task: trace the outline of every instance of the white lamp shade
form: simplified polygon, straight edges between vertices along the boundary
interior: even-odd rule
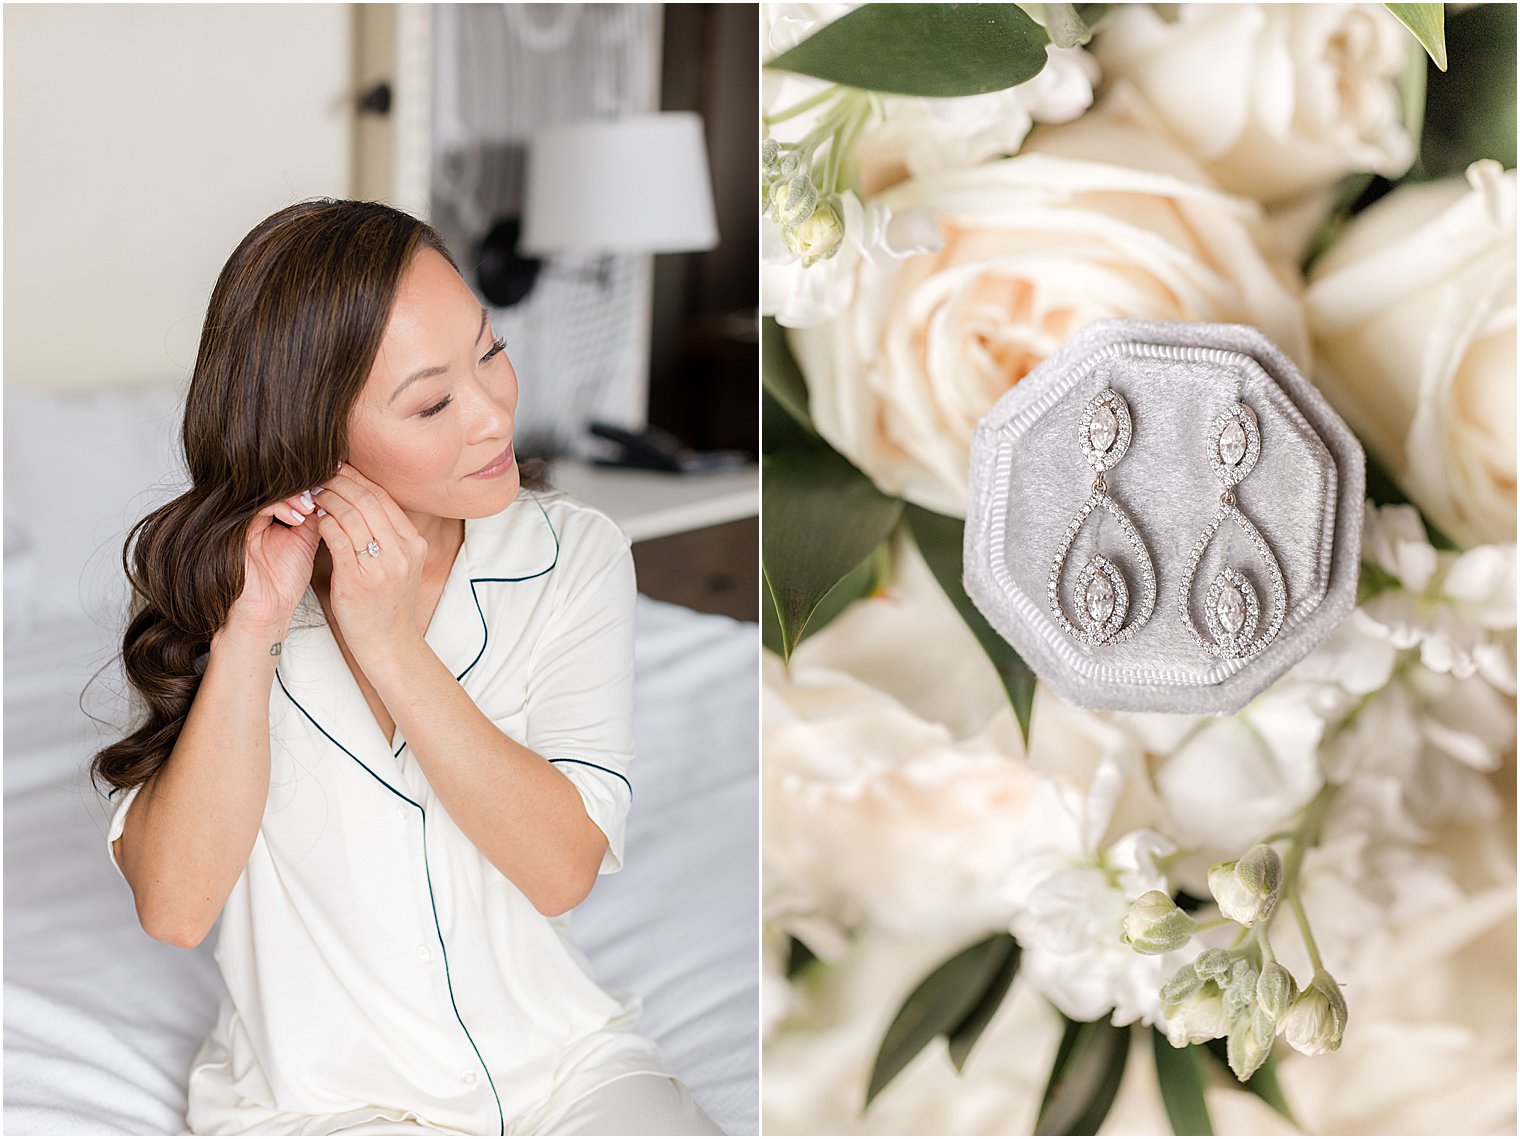
[[[718,237],[701,117],[693,112],[671,112],[614,119],[562,123],[539,130],[533,137],[529,156],[520,250],[532,256],[566,251],[663,253],[705,250],[716,246]]]

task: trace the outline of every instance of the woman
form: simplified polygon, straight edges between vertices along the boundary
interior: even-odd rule
[[[216,1022],[190,1070],[187,1119],[192,1134],[719,1134],[647,1038],[631,1030],[642,1002],[596,984],[562,917],[602,874],[620,869],[630,788],[633,572],[627,537],[601,513],[523,480],[511,444],[519,386],[504,347],[435,230],[383,204],[324,199],[290,206],[260,223],[232,253],[211,296],[182,425],[191,489],[136,524],[124,554],[137,602],[122,645],[127,676],[147,708],[141,727],[94,758],[96,780],[122,790],[107,840],[148,934],[181,947],[198,945],[221,914],[217,956],[227,988]]]

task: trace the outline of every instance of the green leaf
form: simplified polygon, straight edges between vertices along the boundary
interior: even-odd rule
[[[809,396],[804,377],[786,339],[784,328],[773,317],[765,317],[761,323],[762,337],[761,341],[762,381],[764,390],[799,424],[810,432],[815,431],[809,413]]]
[[[801,971],[818,959],[809,946],[801,940],[793,936],[788,936],[789,945],[788,958],[785,968],[785,977],[790,978],[796,977]]]
[[[962,520],[948,517],[910,503],[904,505],[904,521],[936,579],[995,667],[1008,694],[1026,744],[1029,736],[1035,687],[1035,675],[1014,649],[990,624],[966,593],[962,583],[963,571],[964,525]]]
[[[1439,3],[1396,4],[1389,3],[1384,6],[1407,27],[1424,48],[1439,70],[1444,72],[1447,68],[1447,56],[1444,23],[1444,5]]]
[[[854,603],[870,596],[889,578],[891,565],[889,540],[880,544],[863,560],[824,595],[803,629],[798,645],[824,629]],[[774,607],[765,607],[772,616],[772,624],[777,636],[775,643],[766,645],[780,656],[779,622],[774,617]]]
[[[1048,1082],[1035,1130],[1037,1135],[1096,1135],[1116,1096],[1128,1056],[1131,1034],[1130,1029],[1116,1027],[1104,1020],[1083,1023],[1066,1019],[1066,1028]]]
[[[1021,949],[1011,934],[997,934],[991,940],[1003,944],[1005,955],[1003,963],[965,1019],[948,1034],[949,1054],[958,1071],[963,1071],[972,1048],[990,1022],[1006,995],[1016,975],[1021,957]]]
[[[1037,75],[1046,62],[1046,32],[1015,4],[865,4],[825,26],[765,66],[808,75],[852,87],[890,93],[931,97],[952,97],[986,93],[1017,85]]]
[[[1167,1114],[1175,1135],[1214,1135],[1204,1096],[1205,1082],[1201,1046],[1191,1045],[1184,1048],[1174,1048],[1160,1029],[1152,1029],[1152,1040],[1159,1086]]]
[[[889,1027],[880,1045],[862,1110],[936,1037],[957,1032],[976,1014],[990,988],[997,982],[1007,966],[1012,938],[1009,934],[995,934],[962,950],[931,971],[908,996]]]
[[[801,638],[805,626],[824,597],[887,537],[899,519],[902,503],[881,493],[867,478],[835,451],[820,449],[809,451],[782,451],[765,455],[762,460],[762,491],[766,514],[762,531],[762,571],[779,624],[782,658],[788,659]]]
[[[1254,1094],[1295,1127],[1300,1126],[1290,1108],[1276,1076],[1276,1048],[1268,1056],[1266,1060],[1249,1079],[1240,1084],[1236,1079],[1233,1072],[1229,1070],[1227,1037],[1209,1041],[1205,1046],[1208,1052],[1229,1074],[1230,1081]]]
[[[1419,168],[1423,179],[1461,177],[1471,161],[1488,157],[1511,169],[1516,165],[1517,86],[1516,81],[1516,5],[1511,3],[1476,4],[1450,14],[1445,31],[1452,69],[1445,73],[1429,70]]]

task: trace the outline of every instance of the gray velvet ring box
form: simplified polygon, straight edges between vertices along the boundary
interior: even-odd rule
[[[999,401],[979,423],[972,444],[962,583],[979,609],[1044,682],[1067,702],[1088,709],[1205,714],[1235,713],[1328,636],[1356,604],[1366,464],[1359,442],[1293,363],[1257,329],[1243,325],[1106,320],[1086,326]],[[1248,436],[1238,431],[1221,464],[1221,425],[1237,402],[1249,408],[1256,433],[1245,459],[1228,466]],[[1085,414],[1105,387],[1120,395],[1129,417],[1095,438]],[[1084,641],[1082,624],[1116,595],[1115,615],[1128,603],[1123,627],[1102,644]],[[1223,650],[1245,610],[1241,598],[1252,607],[1239,643],[1256,645],[1241,656]],[[1056,578],[1060,618],[1049,601],[1048,585],[1072,523],[1079,522]],[[1090,454],[1119,456],[1096,487]],[[1090,565],[1109,575],[1094,600],[1083,579]],[[1280,568],[1281,604],[1276,604],[1272,561]],[[1225,471],[1246,474],[1227,489]],[[1252,527],[1272,556],[1264,559]],[[1229,504],[1251,525],[1238,524]]]

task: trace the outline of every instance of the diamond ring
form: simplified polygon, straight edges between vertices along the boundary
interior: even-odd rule
[[[372,538],[366,548],[366,552],[372,557],[379,557],[381,549],[377,541]]]

